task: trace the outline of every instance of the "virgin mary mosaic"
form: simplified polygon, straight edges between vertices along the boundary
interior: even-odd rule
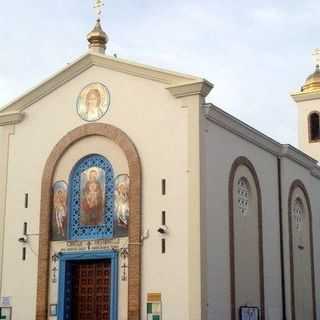
[[[81,175],[81,193],[80,200],[81,204],[80,209],[80,224],[83,225],[92,226],[102,224],[104,223],[104,207],[105,199],[104,195],[105,185],[105,171],[97,167],[92,167],[85,171]]]
[[[108,89],[104,85],[100,83],[91,83],[82,90],[78,98],[77,103],[77,111],[80,117],[84,120],[89,122],[98,120],[104,116],[108,110],[110,103],[110,97]]]

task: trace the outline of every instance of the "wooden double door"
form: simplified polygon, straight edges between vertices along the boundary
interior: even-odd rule
[[[70,289],[71,296],[70,302],[71,320],[110,320],[111,282],[111,262],[108,260],[95,260],[89,261],[76,261],[72,262],[69,269],[71,274]]]

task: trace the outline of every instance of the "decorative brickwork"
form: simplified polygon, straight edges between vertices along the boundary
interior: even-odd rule
[[[129,240],[129,254],[128,293],[129,297],[128,302],[128,320],[140,320],[141,278],[141,245],[140,241],[141,237],[141,167],[139,155],[134,145],[128,136],[121,130],[111,125],[105,124],[95,123],[93,124],[86,124],[73,130],[63,137],[54,148],[49,157],[46,163],[42,178],[41,193],[40,222],[39,252],[38,263],[38,282],[37,293],[36,320],[47,320],[48,316],[48,303],[50,248],[50,221],[53,177],[57,165],[59,161],[68,148],[78,141],[86,137],[97,135],[113,141],[121,148],[126,156],[129,165],[130,185],[129,195],[130,207]]]

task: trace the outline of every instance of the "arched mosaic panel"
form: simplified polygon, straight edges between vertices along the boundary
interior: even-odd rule
[[[83,240],[109,238],[113,238],[113,215],[114,175],[112,166],[106,158],[100,155],[94,154],[85,157],[78,162],[73,169],[69,179],[69,239],[74,240]]]

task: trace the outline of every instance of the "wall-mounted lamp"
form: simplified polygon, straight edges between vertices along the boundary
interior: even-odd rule
[[[27,235],[25,235],[23,236],[19,238],[18,237],[18,242],[25,244],[28,243],[28,239]]]
[[[158,227],[157,231],[161,234],[167,234],[168,232],[169,231],[167,226],[166,225],[162,225]]]

